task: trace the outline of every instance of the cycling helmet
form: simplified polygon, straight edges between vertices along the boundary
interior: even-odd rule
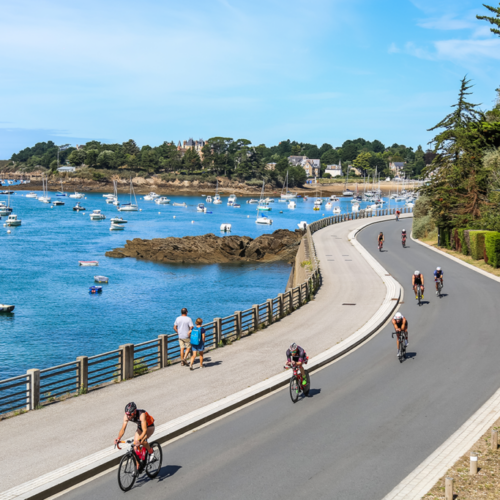
[[[437,271],[441,271],[441,267],[437,267],[436,269]]]
[[[406,231],[406,229],[402,229],[402,232],[405,233]]]
[[[395,320],[401,320],[403,317],[403,315],[399,312],[395,314],[394,319]]]
[[[137,407],[135,403],[134,402],[130,402],[130,403],[126,405],[125,409],[125,413],[130,414],[134,413],[137,409]]]
[[[292,343],[289,348],[291,352],[293,352],[297,351],[298,347],[296,343]]]
[[[417,269],[414,273],[414,275],[420,275],[420,273]]]

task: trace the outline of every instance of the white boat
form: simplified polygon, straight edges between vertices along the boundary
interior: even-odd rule
[[[206,212],[206,209],[203,203],[199,203],[201,204],[198,204],[197,209],[198,212]]]
[[[40,197],[38,197],[38,201],[40,201],[47,204],[51,202],[51,198],[48,195],[47,179],[42,178],[43,188],[43,195]]]
[[[325,206],[326,211],[327,210],[330,210],[332,208],[332,204],[331,202],[327,202]]]
[[[272,219],[271,219],[266,216],[260,216],[262,217],[257,217],[256,222],[257,224],[264,225],[272,225],[273,222]]]
[[[227,205],[229,206],[233,206],[236,201],[237,197],[235,196],[237,195],[231,194],[228,199]]]
[[[286,203],[289,201],[286,199],[279,199],[278,202],[281,203]],[[249,203],[248,201],[247,203]]]
[[[247,201],[247,204],[258,204],[259,202],[259,200],[251,199]],[[285,202],[287,201],[285,200],[284,200]]]
[[[291,209],[295,209],[296,207],[296,202],[292,200],[290,200],[287,206],[287,208]]]
[[[213,203],[216,204],[222,204],[222,201],[219,194],[218,193],[218,180],[217,178],[216,185],[216,191],[213,199]]]
[[[52,203],[54,207],[55,206],[61,206],[65,205],[65,202],[64,202],[60,200],[56,200]]]
[[[341,211],[340,207],[336,207],[333,209],[333,213],[336,214],[340,214],[341,212]]]
[[[35,198],[35,199],[37,198],[37,194],[33,192],[31,192],[25,195],[26,198]]]
[[[212,201],[213,201],[211,196],[209,194],[206,198],[206,202],[208,203],[212,203]]]
[[[109,278],[104,276],[96,275],[98,276],[94,276],[94,281],[98,283],[109,283]]]
[[[343,197],[350,197],[354,196],[354,192],[348,189],[347,189],[345,190],[344,190],[342,194],[343,194]]]
[[[231,228],[232,228],[231,224],[221,224],[220,229],[220,231],[225,232],[231,232]]]
[[[15,306],[13,305],[0,304],[0,312],[11,312],[14,310]]]
[[[184,202],[182,203],[178,203],[174,202],[173,205],[173,206],[178,207],[182,207],[186,208],[187,206],[188,205]]]
[[[260,202],[259,203],[257,209],[259,211],[270,211],[273,209],[263,200]]]
[[[110,222],[113,224],[124,224],[128,222],[128,221],[120,217],[114,217],[110,219]]]
[[[14,214],[10,214],[7,219],[3,226],[6,226],[11,227],[20,226],[22,222],[21,220],[16,217],[18,216]]]
[[[297,198],[297,193],[291,193],[288,188],[288,169],[287,171],[285,181],[280,197],[282,199],[288,200],[291,199]]]
[[[117,224],[111,223],[110,228],[110,230],[124,230],[125,228],[125,226],[121,224]]]
[[[104,198],[108,198],[113,197],[116,195],[112,194],[104,194],[102,195]]]
[[[331,195],[330,197],[330,201],[335,202],[339,201],[338,197],[335,195]]]
[[[86,267],[93,266],[97,266],[99,265],[98,261],[78,261],[80,266],[84,266]]]
[[[299,229],[305,230],[306,229],[308,224],[307,223],[306,221],[301,221],[298,225]]]
[[[160,205],[169,204],[170,202],[170,200],[166,197],[160,197],[154,200],[156,204]]]
[[[7,216],[11,214],[13,210],[9,205],[10,205],[10,194],[7,196],[9,196],[7,204],[4,203],[6,202],[0,202],[0,216]]]
[[[83,199],[85,195],[81,193],[79,193],[75,191],[75,193],[68,196],[71,198],[74,199]]]
[[[109,204],[116,204],[114,203],[118,201],[114,196],[112,197],[110,197],[106,198],[106,203]]]
[[[352,212],[358,212],[360,207],[360,204],[358,203],[353,203],[351,207]]]
[[[314,205],[320,207],[322,206],[323,202],[324,201],[320,198],[316,198],[314,202]]]
[[[139,209],[137,203],[135,192],[133,186],[132,180],[130,177],[130,202],[125,204],[120,204],[117,208],[118,211],[138,211]],[[132,195],[134,198],[134,202],[136,203],[132,203]]]
[[[61,191],[59,191],[56,195],[56,196],[61,197],[65,197],[68,195],[64,192],[63,187],[63,183],[61,179]]]
[[[266,203],[273,203],[275,202],[274,198],[267,198],[265,199]]]
[[[154,192],[150,192],[149,194],[144,196],[144,200],[148,201],[152,201],[159,197],[159,195]]]
[[[409,208],[413,208],[414,207],[414,203],[412,202],[407,202],[405,205],[405,207]]]
[[[93,210],[93,211],[90,215],[90,219],[93,220],[103,220],[107,217],[105,215],[101,213],[101,210]]]

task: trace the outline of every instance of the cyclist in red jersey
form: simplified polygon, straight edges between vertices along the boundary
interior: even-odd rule
[[[136,448],[142,444],[146,449],[149,454],[148,460],[152,460],[154,456],[154,452],[147,440],[153,434],[155,429],[154,418],[142,409],[138,409],[134,402],[130,402],[125,408],[125,413],[122,427],[119,432],[118,437],[114,442],[116,446],[123,436],[129,422],[135,423],[137,427],[134,438],[134,445]]]

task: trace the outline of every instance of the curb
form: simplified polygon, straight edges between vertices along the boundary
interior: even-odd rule
[[[25,499],[45,499],[80,483],[117,465],[126,450],[116,451],[112,446],[6,491],[0,494],[0,500]],[[398,306],[401,298],[402,288],[356,239],[356,235],[367,226],[388,220],[387,219],[367,222],[349,233],[348,238],[386,285],[386,295],[378,311],[366,324],[343,341],[311,359],[308,364],[308,371],[312,372],[350,352],[377,332]],[[287,385],[291,376],[285,371],[262,382],[157,427],[154,440],[163,444],[181,435]]]

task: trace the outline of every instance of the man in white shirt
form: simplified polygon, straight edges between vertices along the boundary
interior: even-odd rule
[[[187,316],[188,311],[185,307],[181,311],[181,316],[177,317],[174,324],[174,330],[177,334],[178,332],[180,349],[181,359],[181,365],[188,365],[188,362],[184,360],[189,356],[191,348],[190,339],[191,332],[194,326],[191,318]],[[184,353],[185,349],[186,351],[185,356]]]

